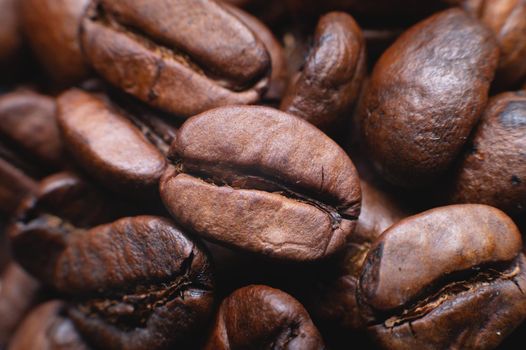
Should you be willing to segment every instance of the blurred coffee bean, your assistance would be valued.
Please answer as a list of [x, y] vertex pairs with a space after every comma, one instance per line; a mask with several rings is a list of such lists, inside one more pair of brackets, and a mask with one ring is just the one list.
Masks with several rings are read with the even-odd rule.
[[63, 147], [55, 117], [56, 110], [53, 98], [27, 90], [18, 90], [0, 96], [0, 212], [7, 213], [12, 213], [22, 197], [36, 189], [36, 180], [63, 166]]
[[153, 198], [157, 196], [159, 180], [166, 166], [166, 161], [159, 148], [169, 149], [163, 138], [156, 134], [155, 129], [143, 123], [139, 129], [126, 117], [124, 112], [119, 110], [106, 101], [92, 94], [75, 89], [71, 89], [62, 94], [58, 99], [58, 121], [67, 149], [82, 168], [110, 189], [136, 196]]
[[519, 87], [520, 82], [526, 77], [526, 0], [494, 0], [490, 1], [476, 0], [465, 0], [463, 4], [467, 11], [476, 16], [494, 32], [500, 49], [500, 57], [498, 66], [495, 77], [495, 84], [501, 89], [513, 89]]
[[26, 199], [21, 206], [9, 232], [15, 258], [37, 279], [57, 292], [73, 304], [67, 311], [89, 344], [103, 348], [121, 348], [140, 349], [163, 348], [193, 340], [192, 333], [207, 319], [213, 298], [211, 271], [206, 253], [168, 220], [151, 216], [128, 217], [113, 221], [128, 211], [119, 202], [104, 195], [94, 187], [73, 174], [61, 173], [47, 178], [41, 182], [37, 194]]
[[83, 20], [81, 35], [81, 45], [87, 59], [96, 71], [108, 81], [134, 96], [151, 105], [182, 116], [190, 116], [214, 107], [230, 104], [247, 104], [257, 102], [268, 86], [271, 69], [270, 56], [264, 44], [243, 21], [214, 1], [208, 0], [167, 0], [148, 2], [133, 0], [119, 1], [95, 0]]
[[[40, 280], [72, 300], [72, 305], [68, 310], [68, 314], [89, 343], [101, 348], [152, 349], [188, 346], [210, 315], [213, 299], [213, 285], [210, 265], [206, 253], [167, 219], [150, 216], [138, 216], [125, 218], [87, 230], [67, 226], [53, 218], [39, 217], [28, 222], [12, 235], [15, 253], [21, 262]], [[17, 254], [21, 247], [31, 247], [39, 255], [33, 258]], [[34, 261], [40, 261], [41, 266], [34, 266]]]
[[3, 315], [0, 319], [0, 348], [4, 348], [9, 341], [18, 325], [22, 320], [31, 307], [35, 305], [38, 300], [39, 294], [39, 284], [35, 279], [30, 276], [15, 263], [11, 262], [5, 270], [0, 275], [0, 315]]
[[188, 120], [179, 130], [169, 156], [172, 165], [168, 167], [160, 183], [161, 197], [167, 209], [178, 222], [201, 236], [225, 245], [279, 259], [302, 261], [321, 259], [341, 249], [353, 231], [360, 211], [361, 198], [359, 180], [352, 162], [341, 148], [316, 128], [301, 119], [271, 108], [243, 106], [220, 108], [203, 113]]
[[[51, 97], [43, 95], [27, 90], [19, 90], [0, 96], [0, 137], [2, 142], [10, 146], [23, 157], [26, 156], [34, 158], [38, 165], [60, 167], [62, 160], [63, 153], [62, 145], [56, 121], [56, 107], [55, 100]], [[42, 170], [43, 174], [50, 170]]]
[[361, 130], [367, 147], [376, 167], [385, 178], [396, 185], [411, 187], [427, 185], [438, 179], [450, 166], [461, 149], [484, 108], [488, 98], [488, 91], [498, 59], [498, 48], [491, 32], [474, 19], [459, 9], [451, 9], [432, 16], [409, 29], [385, 52], [375, 66], [361, 105]]
[[520, 215], [526, 213], [526, 91], [503, 93], [491, 98], [479, 124], [476, 128], [454, 175], [451, 198], [452, 202], [473, 203], [482, 203], [497, 207], [513, 215]]
[[294, 77], [287, 90], [280, 107], [284, 111], [296, 115], [325, 130], [339, 126], [350, 117], [354, 103], [358, 96], [365, 74], [366, 55], [364, 41], [361, 30], [352, 17], [344, 13], [333, 12], [322, 17], [317, 26], [314, 44], [301, 71]]
[[291, 296], [279, 290], [261, 285], [252, 285], [237, 290], [225, 299], [221, 304], [210, 336], [204, 348], [209, 350], [264, 349], [298, 349], [313, 350], [324, 349], [323, 340], [303, 306]]
[[48, 302], [37, 307], [30, 313], [18, 329], [9, 345], [9, 350], [87, 350], [91, 349], [82, 338], [76, 329], [72, 321], [67, 317], [64, 304], [63, 302], [57, 300]]
[[45, 69], [49, 78], [63, 85], [76, 83], [87, 76], [88, 70], [80, 51], [78, 36], [81, 18], [90, 0], [20, 0], [20, 13], [24, 34], [28, 39], [35, 56]]
[[405, 219], [386, 230], [375, 243], [368, 254], [362, 269], [357, 297], [364, 316], [368, 319], [368, 331], [382, 349], [440, 349], [451, 348], [474, 349], [493, 349], [526, 318], [526, 296], [523, 291], [526, 287], [525, 258], [522, 252], [522, 243], [520, 233], [512, 220], [499, 210], [485, 205], [466, 204], [437, 208]]

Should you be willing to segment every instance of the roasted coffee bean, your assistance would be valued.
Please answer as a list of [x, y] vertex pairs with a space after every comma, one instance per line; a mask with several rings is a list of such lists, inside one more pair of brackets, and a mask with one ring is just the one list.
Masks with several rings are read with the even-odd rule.
[[339, 124], [350, 117], [354, 103], [358, 96], [365, 74], [365, 48], [363, 36], [361, 30], [352, 17], [344, 13], [333, 12], [326, 15], [321, 18], [316, 29], [315, 42], [302, 69], [293, 79], [287, 90], [280, 107], [284, 111], [298, 116], [323, 129], [328, 129]]
[[482, 203], [494, 206], [503, 210], [510, 214], [521, 214], [526, 212], [526, 95], [524, 91], [499, 94], [491, 99], [476, 129], [454, 176], [451, 198], [453, 202], [472, 203]]
[[191, 118], [179, 129], [176, 140], [172, 145], [170, 155], [172, 165], [167, 168], [160, 185], [161, 197], [166, 207], [175, 219], [184, 226], [204, 237], [226, 245], [280, 259], [303, 261], [319, 259], [332, 254], [342, 248], [355, 226], [360, 210], [361, 198], [359, 180], [352, 162], [340, 147], [312, 125], [298, 118], [271, 108], [242, 106], [218, 108]]
[[405, 219], [386, 230], [370, 250], [361, 273], [358, 295], [359, 304], [369, 321], [368, 331], [383, 349], [493, 349], [526, 318], [526, 296], [523, 291], [526, 287], [526, 260], [522, 252], [521, 236], [513, 221], [499, 210], [485, 205], [466, 204], [437, 208]]
[[3, 315], [0, 319], [0, 348], [4, 348], [9, 341], [18, 325], [33, 305], [38, 301], [39, 289], [39, 284], [35, 279], [30, 276], [15, 263], [11, 262], [0, 276], [0, 315]]
[[190, 116], [214, 107], [230, 104], [247, 104], [257, 102], [268, 85], [271, 68], [270, 56], [265, 46], [244, 22], [213, 0], [162, 0], [152, 1], [130, 0], [121, 1], [95, 0], [86, 15], [81, 32], [81, 44], [86, 57], [95, 70], [111, 83], [151, 105], [182, 116]]
[[108, 188], [137, 196], [152, 197], [157, 195], [159, 180], [166, 166], [166, 161], [160, 150], [165, 141], [161, 138], [150, 128], [143, 124], [140, 130], [120, 111], [102, 99], [92, 94], [75, 89], [71, 89], [61, 95], [58, 99], [58, 121], [67, 148], [84, 170], [95, 177]]
[[490, 31], [459, 9], [451, 9], [432, 16], [409, 29], [385, 52], [375, 66], [364, 97], [360, 114], [361, 128], [365, 142], [378, 170], [392, 183], [403, 186], [420, 186], [430, 184], [446, 171], [461, 149], [487, 102], [489, 85], [492, 80], [498, 57], [498, 48]]
[[57, 300], [48, 302], [37, 307], [31, 312], [18, 329], [10, 343], [9, 350], [88, 350], [90, 349], [77, 331], [72, 321], [67, 317], [64, 303]]
[[295, 349], [316, 350], [325, 348], [321, 336], [311, 320], [307, 312], [299, 302], [286, 293], [276, 289], [261, 285], [252, 285], [237, 290], [225, 299], [220, 306], [212, 331], [205, 348], [209, 350], [262, 349]]
[[80, 51], [78, 36], [81, 18], [90, 0], [20, 0], [20, 14], [23, 30], [37, 58], [45, 68], [50, 78], [62, 84], [75, 83], [87, 76], [88, 70]]
[[500, 50], [500, 56], [499, 63], [495, 78], [495, 84], [501, 88], [517, 88], [519, 83], [526, 78], [526, 1], [522, 0], [494, 0], [490, 1], [478, 0], [464, 0], [464, 7], [471, 13], [478, 17], [484, 23], [493, 30], [497, 39]]
[[[30, 221], [13, 234], [12, 238], [16, 253], [23, 249], [32, 249], [35, 256], [27, 266], [35, 276], [72, 300], [73, 304], [68, 310], [68, 314], [89, 343], [102, 348], [119, 349], [163, 349], [188, 343], [208, 318], [211, 311], [213, 299], [211, 270], [206, 253], [167, 219], [150, 216], [139, 216], [125, 218], [87, 230], [78, 229], [64, 225], [58, 218], [43, 223], [41, 217]], [[42, 266], [34, 268], [33, 261], [40, 261]], [[26, 255], [20, 262], [24, 263], [30, 258]]]
[[244, 11], [232, 6], [226, 6], [227, 9], [238, 17], [254, 32], [263, 43], [267, 49], [271, 59], [271, 66], [272, 72], [270, 76], [270, 80], [268, 89], [263, 97], [263, 99], [271, 102], [280, 100], [281, 99], [287, 84], [288, 78], [288, 72], [284, 49], [281, 44], [276, 38], [270, 29], [255, 17]]
[[[20, 90], [0, 96], [0, 142], [8, 148], [20, 158], [25, 158], [25, 163], [37, 163], [35, 164], [27, 164], [26, 168], [35, 167], [44, 167], [59, 168], [63, 160], [63, 150], [56, 121], [56, 104], [53, 98], [27, 90]], [[44, 174], [50, 170], [40, 170], [39, 174]]]
[[27, 90], [20, 90], [0, 96], [0, 212], [11, 213], [15, 210], [21, 198], [35, 190], [37, 179], [47, 174], [52, 170], [61, 167], [63, 163], [63, 149], [55, 117], [55, 101], [50, 97], [42, 95]]

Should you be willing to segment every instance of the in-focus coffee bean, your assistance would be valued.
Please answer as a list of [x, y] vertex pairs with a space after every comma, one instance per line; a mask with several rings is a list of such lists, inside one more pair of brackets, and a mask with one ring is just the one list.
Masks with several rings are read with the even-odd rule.
[[190, 116], [214, 107], [231, 104], [248, 104], [257, 102], [268, 86], [271, 69], [270, 56], [265, 46], [243, 21], [213, 0], [176, 0], [150, 1], [128, 0], [123, 1], [95, 0], [83, 20], [81, 35], [82, 48], [88, 61], [99, 74], [113, 84], [134, 96], [151, 105], [182, 116]]
[[92, 94], [75, 89], [71, 89], [61, 95], [58, 99], [58, 120], [64, 141], [68, 150], [85, 171], [92, 175], [107, 187], [130, 195], [152, 197], [157, 195], [158, 182], [166, 166], [165, 157], [156, 146], [157, 143], [164, 144], [164, 139], [157, 137], [155, 132], [145, 125], [140, 129], [125, 117], [124, 113], [112, 106], [106, 101]]
[[386, 230], [369, 251], [361, 273], [358, 295], [359, 304], [368, 320], [368, 331], [381, 347], [387, 349], [440, 349], [451, 348], [474, 349], [493, 349], [526, 318], [526, 296], [523, 291], [526, 287], [525, 257], [522, 252], [522, 243], [520, 233], [512, 220], [499, 210], [485, 205], [467, 204], [436, 208], [405, 219]]
[[362, 32], [358, 25], [351, 16], [341, 12], [335, 12], [324, 15], [320, 20], [317, 27], [313, 46], [301, 70], [292, 80], [281, 103], [280, 110], [296, 115], [325, 130], [340, 124], [351, 116], [353, 105], [358, 96], [365, 74], [365, 46]]
[[315, 260], [328, 256], [341, 249], [353, 231], [360, 211], [361, 194], [358, 176], [352, 162], [340, 147], [312, 125], [301, 119], [271, 108], [243, 106], [218, 108], [191, 118], [179, 129], [176, 139], [171, 148], [170, 157], [172, 165], [168, 167], [160, 183], [161, 197], [167, 209], [179, 223], [201, 236], [226, 245], [275, 258], [299, 261]]

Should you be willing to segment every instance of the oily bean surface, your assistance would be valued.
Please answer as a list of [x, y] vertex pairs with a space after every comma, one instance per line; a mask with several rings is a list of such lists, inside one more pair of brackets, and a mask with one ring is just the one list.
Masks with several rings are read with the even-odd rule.
[[160, 189], [163, 202], [174, 218], [184, 226], [205, 237], [224, 244], [257, 253], [288, 260], [315, 260], [331, 254], [340, 249], [353, 230], [360, 206], [360, 187], [356, 171], [352, 162], [340, 147], [308, 123], [300, 119], [270, 108], [260, 107], [226, 107], [216, 109], [191, 118], [182, 126], [172, 147], [170, 156], [173, 165], [167, 169], [161, 181]]
[[392, 183], [408, 187], [427, 185], [441, 176], [449, 167], [460, 151], [487, 102], [489, 88], [497, 64], [498, 48], [491, 32], [475, 19], [459, 9], [452, 9], [434, 15], [412, 27], [401, 35], [390, 48], [386, 50], [375, 66], [362, 102], [360, 116], [362, 133], [369, 152], [378, 170]]

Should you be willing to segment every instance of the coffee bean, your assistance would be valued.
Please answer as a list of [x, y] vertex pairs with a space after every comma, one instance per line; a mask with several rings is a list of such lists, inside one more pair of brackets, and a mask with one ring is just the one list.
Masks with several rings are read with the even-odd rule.
[[155, 133], [139, 129], [121, 113], [108, 103], [93, 95], [80, 90], [72, 89], [62, 94], [58, 99], [58, 120], [67, 149], [84, 169], [108, 187], [121, 192], [144, 196], [154, 197], [157, 192], [158, 181], [166, 165], [163, 154], [146, 138], [150, 135], [154, 137]]
[[321, 132], [303, 120], [267, 107], [225, 107], [209, 111], [190, 119], [182, 126], [172, 147], [170, 156], [172, 163], [163, 176], [160, 186], [161, 196], [166, 207], [177, 221], [199, 235], [226, 245], [276, 258], [300, 261], [320, 259], [341, 249], [354, 228], [359, 214], [361, 197], [359, 181], [353, 164], [343, 150]]
[[241, 19], [258, 37], [263, 43], [267, 49], [271, 59], [271, 66], [272, 72], [270, 76], [270, 80], [268, 90], [264, 96], [264, 100], [277, 101], [281, 99], [287, 84], [288, 76], [287, 64], [283, 47], [273, 34], [271, 30], [255, 17], [244, 11], [232, 6], [228, 6], [227, 9]]
[[[25, 159], [25, 163], [40, 163], [38, 164], [28, 164], [27, 167], [50, 167], [59, 168], [63, 162], [63, 147], [56, 122], [56, 101], [51, 97], [33, 92], [29, 90], [19, 90], [0, 96], [0, 141], [5, 144], [20, 157]], [[45, 169], [42, 173], [46, 173]]]
[[82, 47], [86, 58], [96, 71], [113, 84], [151, 105], [182, 116], [190, 116], [214, 107], [230, 104], [247, 104], [257, 102], [267, 87], [271, 67], [270, 56], [264, 45], [243, 21], [214, 1], [206, 0], [186, 0], [145, 2], [136, 0], [118, 1], [97, 0], [93, 2], [83, 21], [81, 35]]
[[78, 82], [88, 75], [88, 69], [81, 54], [78, 39], [78, 34], [81, 17], [90, 1], [88, 0], [20, 0], [20, 13], [24, 34], [28, 38], [33, 51], [46, 70], [50, 78], [64, 85]]
[[465, 0], [463, 6], [472, 14], [476, 16], [494, 32], [498, 42], [500, 50], [500, 57], [495, 79], [495, 84], [500, 88], [517, 88], [520, 82], [526, 78], [526, 41], [524, 38], [526, 31], [526, 2], [522, 0], [497, 0], [489, 1]]
[[73, 301], [68, 313], [81, 333], [94, 345], [102, 348], [155, 349], [187, 344], [206, 321], [211, 311], [213, 299], [211, 270], [206, 253], [168, 220], [150, 215], [125, 218], [87, 230], [73, 229], [62, 224], [54, 225], [52, 221], [43, 225], [36, 219], [13, 236], [15, 246], [33, 247], [41, 257], [33, 259], [42, 262], [42, 267], [37, 271], [32, 271], [38, 278]]
[[299, 302], [285, 292], [269, 287], [261, 285], [251, 285], [235, 291], [222, 302], [205, 349], [258, 349], [324, 349], [323, 341], [318, 331], [312, 322], [307, 312]]
[[526, 287], [525, 261], [520, 233], [512, 220], [499, 210], [488, 206], [467, 204], [437, 208], [405, 219], [386, 230], [370, 250], [361, 273], [358, 300], [369, 322], [368, 330], [382, 348], [391, 349], [405, 349], [410, 348], [431, 349], [456, 347], [474, 349], [493, 349], [526, 318], [526, 297], [523, 292]]
[[328, 14], [321, 18], [316, 29], [315, 42], [303, 68], [293, 79], [287, 90], [280, 107], [284, 111], [301, 117], [322, 129], [326, 129], [340, 125], [350, 117], [353, 105], [358, 96], [365, 73], [365, 49], [363, 36], [361, 30], [352, 17], [344, 13], [333, 12]]
[[517, 93], [510, 92], [500, 94], [490, 99], [489, 103], [470, 141], [474, 146], [475, 152], [464, 154], [462, 159], [454, 176], [451, 200], [455, 202], [470, 203], [483, 203], [497, 207], [511, 214], [520, 215], [526, 211], [526, 95], [522, 92]]
[[52, 171], [60, 168], [64, 165], [63, 148], [55, 118], [56, 111], [55, 102], [53, 98], [27, 90], [18, 90], [0, 96], [0, 212], [12, 214], [18, 205], [19, 201], [26, 195], [36, 190], [37, 185], [36, 181]]
[[392, 183], [408, 187], [427, 185], [438, 179], [450, 166], [464, 144], [486, 103], [489, 86], [496, 67], [498, 56], [498, 47], [490, 31], [459, 9], [451, 9], [437, 14], [417, 24], [404, 33], [382, 56], [375, 66], [363, 100], [360, 116], [362, 133], [369, 152], [378, 170]]

